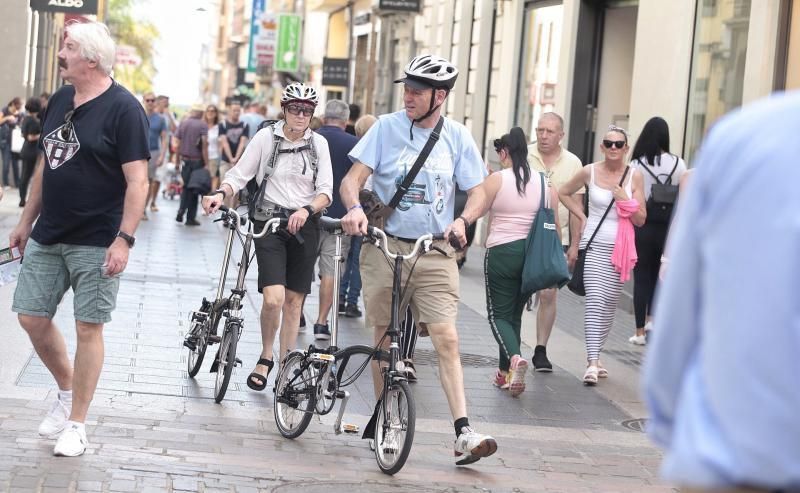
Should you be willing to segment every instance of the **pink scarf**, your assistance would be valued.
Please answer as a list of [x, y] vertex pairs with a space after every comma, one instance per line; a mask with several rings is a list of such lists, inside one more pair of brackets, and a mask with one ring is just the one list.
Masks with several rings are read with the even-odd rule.
[[636, 264], [638, 259], [635, 244], [635, 233], [630, 217], [639, 210], [639, 203], [635, 198], [623, 201], [615, 201], [616, 209], [619, 220], [618, 225], [614, 248], [612, 254], [611, 261], [616, 271], [620, 273], [620, 281], [625, 282], [629, 279], [631, 271]]

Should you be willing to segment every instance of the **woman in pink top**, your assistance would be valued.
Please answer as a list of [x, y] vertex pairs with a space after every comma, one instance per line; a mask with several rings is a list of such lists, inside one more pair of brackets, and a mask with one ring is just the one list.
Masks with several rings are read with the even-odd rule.
[[[484, 263], [488, 320], [499, 347], [499, 365], [494, 382], [497, 387], [509, 389], [512, 395], [519, 395], [525, 388], [525, 377], [527, 362], [520, 354], [521, 339], [520, 334], [522, 313], [528, 299], [520, 294], [521, 276], [525, 255], [525, 245], [532, 223], [539, 208], [541, 188], [544, 177], [537, 173], [532, 178], [527, 156], [527, 140], [523, 131], [516, 126], [509, 133], [493, 142], [504, 169], [489, 176], [484, 183], [486, 194], [486, 209], [492, 213], [486, 245], [487, 249]], [[557, 191], [546, 186], [549, 196], [545, 201], [553, 206], [558, 204]], [[556, 215], [556, 230], [560, 233], [561, 229]]]

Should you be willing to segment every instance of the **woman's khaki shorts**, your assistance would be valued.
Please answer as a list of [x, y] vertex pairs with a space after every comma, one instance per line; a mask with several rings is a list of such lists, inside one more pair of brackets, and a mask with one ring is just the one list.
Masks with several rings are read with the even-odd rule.
[[[446, 252], [447, 256], [433, 250], [419, 257], [404, 262], [401, 288], [406, 291], [400, 310], [401, 314], [405, 312], [406, 306], [410, 304], [414, 319], [419, 323], [429, 324], [448, 323], [455, 324], [459, 299], [459, 275], [453, 248], [446, 241], [434, 241], [434, 245]], [[393, 261], [387, 261], [382, 250], [371, 244], [364, 244], [361, 250], [360, 265], [366, 314], [366, 323], [368, 327], [387, 327], [391, 319], [391, 297], [393, 277]], [[388, 247], [390, 252], [408, 254], [413, 248], [413, 244], [389, 238]], [[417, 262], [407, 286], [408, 276], [415, 261]]]

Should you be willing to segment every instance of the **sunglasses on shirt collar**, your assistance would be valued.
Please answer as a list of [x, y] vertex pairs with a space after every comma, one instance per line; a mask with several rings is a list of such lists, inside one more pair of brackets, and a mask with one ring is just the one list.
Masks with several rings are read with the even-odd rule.
[[65, 121], [64, 125], [61, 128], [59, 134], [62, 140], [66, 142], [69, 142], [74, 134], [74, 129], [72, 121], [71, 121], [74, 113], [74, 109], [67, 112], [64, 117]]
[[626, 144], [625, 140], [615, 141], [607, 140], [603, 140], [602, 143], [605, 148], [610, 149], [614, 146], [618, 149], [622, 149]]

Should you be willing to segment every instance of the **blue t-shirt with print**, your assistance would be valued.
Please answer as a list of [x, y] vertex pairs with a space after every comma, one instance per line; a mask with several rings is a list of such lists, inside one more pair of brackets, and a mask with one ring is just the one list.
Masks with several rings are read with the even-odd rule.
[[[454, 219], [455, 184], [465, 191], [481, 184], [487, 173], [482, 159], [472, 136], [463, 125], [445, 118], [440, 138], [395, 211], [389, 218], [386, 227], [387, 233], [406, 238], [416, 238], [426, 233], [441, 234]], [[433, 129], [413, 127], [414, 140], [409, 137], [410, 120], [405, 110], [381, 116], [349, 154], [350, 160], [361, 162], [373, 170], [373, 189], [385, 204], [389, 202], [408, 171], [412, 168]]]

